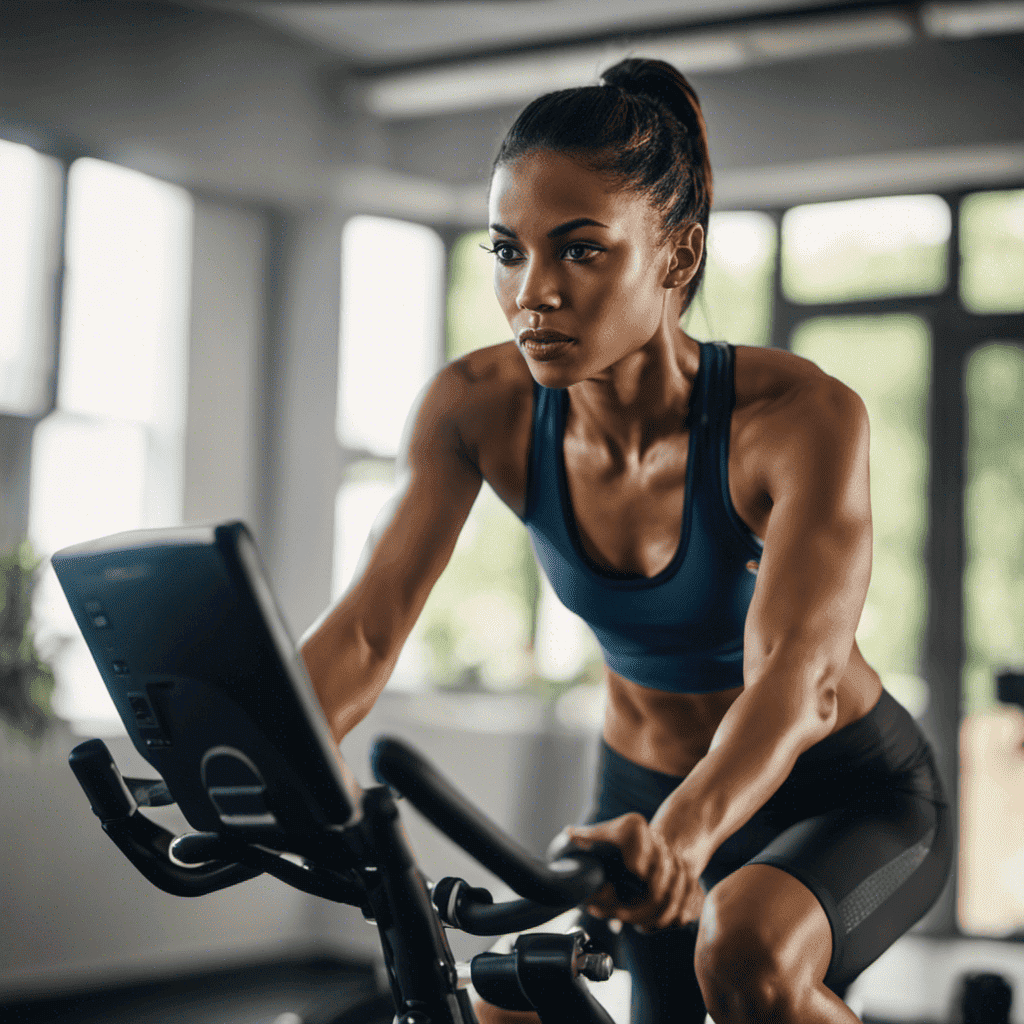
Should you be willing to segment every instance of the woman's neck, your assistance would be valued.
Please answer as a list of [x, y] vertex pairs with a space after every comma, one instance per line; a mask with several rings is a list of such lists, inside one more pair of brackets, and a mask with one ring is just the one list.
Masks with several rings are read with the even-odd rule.
[[568, 389], [574, 433], [587, 441], [601, 443], [615, 451], [641, 455], [655, 442], [668, 434], [678, 431], [688, 411], [700, 360], [699, 343], [677, 327], [626, 356], [600, 374], [572, 385]]

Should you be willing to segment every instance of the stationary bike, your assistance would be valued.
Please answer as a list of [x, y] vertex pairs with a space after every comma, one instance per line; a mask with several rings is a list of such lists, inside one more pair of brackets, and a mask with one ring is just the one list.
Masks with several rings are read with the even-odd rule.
[[[583, 979], [604, 980], [612, 974], [611, 958], [593, 948], [585, 932], [520, 934], [510, 953], [485, 952], [457, 964], [445, 935], [448, 927], [476, 935], [500, 935], [542, 925], [611, 882], [624, 900], [639, 896], [644, 884], [627, 871], [614, 847], [584, 852], [563, 843], [546, 863], [526, 851], [466, 799], [422, 756], [397, 738], [381, 737], [372, 748], [372, 768], [379, 785], [363, 790], [337, 751], [299, 656], [280, 615], [252, 537], [242, 522], [214, 526], [131, 532], [67, 548], [53, 556], [53, 566], [133, 745], [161, 777], [153, 780], [123, 777], [102, 740], [92, 739], [75, 747], [69, 762], [104, 830], [149, 882], [176, 896], [200, 896], [267, 873], [309, 894], [359, 907], [378, 930], [397, 1024], [475, 1024], [466, 989], [471, 983], [484, 999], [503, 1008], [536, 1011], [544, 1024], [613, 1024]], [[432, 883], [420, 871], [400, 823], [398, 798], [405, 797], [431, 822], [523, 898], [495, 904], [490, 892], [453, 876]], [[175, 836], [148, 818], [139, 809], [176, 803], [195, 831]]]

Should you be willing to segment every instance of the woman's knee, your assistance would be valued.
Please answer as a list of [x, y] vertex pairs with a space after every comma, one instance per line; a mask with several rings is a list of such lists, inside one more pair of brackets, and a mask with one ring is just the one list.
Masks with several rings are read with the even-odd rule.
[[723, 1022], [775, 1019], [799, 1019], [799, 1004], [811, 991], [815, 981], [804, 965], [789, 957], [771, 923], [756, 907], [744, 906], [724, 889], [720, 894], [715, 887], [706, 901], [697, 941], [694, 967], [707, 1010], [716, 1021]]

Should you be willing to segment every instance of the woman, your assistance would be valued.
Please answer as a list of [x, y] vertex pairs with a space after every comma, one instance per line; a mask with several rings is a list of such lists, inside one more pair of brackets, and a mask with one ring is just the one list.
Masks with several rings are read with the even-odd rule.
[[[526, 107], [502, 144], [492, 174], [489, 217], [497, 296], [517, 340], [469, 354], [444, 368], [426, 389], [405, 433], [402, 492], [375, 527], [354, 586], [311, 632], [302, 652], [337, 740], [369, 712], [454, 545], [484, 479], [529, 528], [539, 560], [563, 602], [589, 622], [604, 649], [608, 694], [597, 802], [588, 826], [569, 830], [576, 843], [613, 842], [647, 885], [647, 898], [625, 907], [606, 889], [590, 905], [592, 915], [621, 920], [620, 948], [633, 977], [634, 1020], [703, 1020], [704, 1004], [716, 1022], [856, 1020], [837, 993], [925, 912], [945, 885], [950, 859], [948, 813], [929, 749], [911, 718], [884, 690], [853, 639], [871, 572], [867, 416], [858, 396], [807, 361], [781, 351], [699, 343], [682, 332], [680, 320], [701, 279], [712, 188], [705, 129], [697, 98], [683, 76], [662, 61], [626, 60], [604, 73], [603, 85], [548, 94]], [[501, 1020], [503, 1012], [482, 1006], [481, 1017]]]

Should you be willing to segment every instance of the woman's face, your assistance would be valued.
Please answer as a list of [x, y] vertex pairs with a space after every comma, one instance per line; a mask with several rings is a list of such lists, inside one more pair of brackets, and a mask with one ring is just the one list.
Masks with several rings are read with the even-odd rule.
[[670, 282], [679, 259], [677, 246], [659, 240], [660, 224], [657, 212], [643, 195], [614, 189], [607, 178], [562, 153], [539, 149], [495, 170], [491, 185], [489, 211], [490, 235], [495, 256], [494, 284], [497, 298], [516, 336], [516, 341], [538, 383], [551, 387], [564, 387], [581, 380], [600, 378], [610, 366], [667, 331], [678, 328], [678, 296]]

